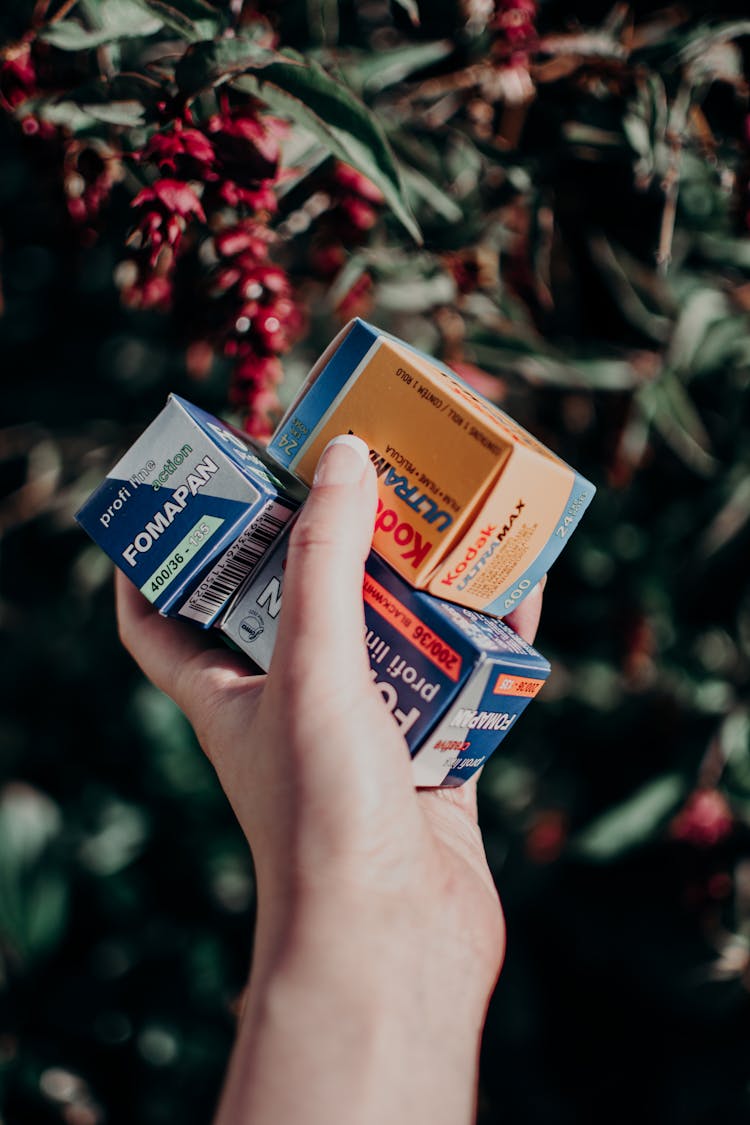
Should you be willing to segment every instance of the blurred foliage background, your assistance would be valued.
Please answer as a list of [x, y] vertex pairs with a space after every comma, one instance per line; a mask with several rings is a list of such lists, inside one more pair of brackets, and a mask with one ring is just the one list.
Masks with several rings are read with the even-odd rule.
[[732, 1125], [750, 1119], [750, 590], [750, 297], [748, 72], [750, 33], [744, 2], [600, 5], [582, 0], [336, 0], [211, 4], [204, 0], [7, 0], [0, 15], [0, 363], [2, 367], [0, 617], [3, 657], [0, 739], [0, 1122], [4, 1125], [197, 1122], [211, 1119], [250, 951], [254, 898], [251, 860], [212, 774], [179, 712], [139, 676], [115, 638], [108, 562], [75, 526], [72, 513], [173, 389], [262, 436], [340, 323], [359, 313], [447, 361], [596, 483], [599, 495], [550, 578], [538, 646], [554, 663], [552, 680], [483, 775], [480, 801], [489, 858], [508, 914], [509, 957], [489, 1014], [482, 1059], [479, 1122], [560, 1125], [593, 1121]]

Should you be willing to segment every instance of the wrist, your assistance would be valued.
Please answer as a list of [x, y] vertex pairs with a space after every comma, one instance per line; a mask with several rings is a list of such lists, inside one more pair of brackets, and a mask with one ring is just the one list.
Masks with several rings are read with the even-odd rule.
[[478, 1058], [485, 1008], [453, 1000], [446, 1004], [446, 992], [413, 976], [406, 981], [366, 964], [364, 972], [350, 956], [328, 957], [311, 964], [309, 949], [295, 948], [266, 975], [252, 974], [230, 1074], [216, 1125], [227, 1125], [241, 1119], [251, 1125], [267, 1120], [262, 1108], [273, 1104], [276, 1119], [294, 1121], [299, 1125], [322, 1125], [339, 1119], [344, 1105], [349, 1125], [380, 1125], [386, 1119], [394, 1125], [429, 1119], [432, 1125], [469, 1125], [474, 1121]]
[[432, 910], [420, 902], [404, 904], [400, 895], [393, 898], [369, 896], [362, 900], [344, 901], [337, 894], [335, 904], [320, 895], [313, 903], [275, 901], [271, 906], [261, 897], [254, 944], [251, 986], [259, 990], [277, 985], [324, 990], [331, 996], [348, 995], [374, 1018], [400, 1009], [399, 997], [410, 996], [409, 1018], [436, 1027], [456, 1027], [457, 1022], [467, 1031], [481, 1024], [498, 975], [503, 951], [504, 933], [498, 904], [499, 924], [491, 939], [472, 928], [472, 919], [463, 918], [460, 926], [451, 922], [449, 909]]

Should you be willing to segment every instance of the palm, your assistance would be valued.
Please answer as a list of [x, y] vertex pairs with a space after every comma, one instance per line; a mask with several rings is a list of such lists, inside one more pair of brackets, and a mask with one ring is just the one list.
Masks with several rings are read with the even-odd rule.
[[434, 850], [444, 874], [446, 907], [457, 916], [463, 938], [491, 981], [495, 979], [501, 967], [505, 951], [505, 924], [501, 905], [487, 861], [477, 820], [476, 801], [476, 783], [473, 779], [457, 789], [420, 790], [418, 800], [434, 844]]

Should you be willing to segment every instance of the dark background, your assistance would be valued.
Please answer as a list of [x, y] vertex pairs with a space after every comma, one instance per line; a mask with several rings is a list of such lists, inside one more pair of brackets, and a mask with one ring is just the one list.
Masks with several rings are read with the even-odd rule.
[[[482, 1060], [479, 1121], [553, 1125], [594, 1121], [734, 1125], [750, 1115], [750, 754], [748, 717], [750, 494], [748, 167], [746, 72], [748, 38], [737, 38], [740, 78], [708, 83], [699, 100], [716, 143], [685, 147], [673, 258], [666, 280], [654, 268], [665, 199], [660, 177], [636, 187], [632, 148], [591, 151], [571, 141], [570, 120], [618, 132], [633, 97], [633, 74], [540, 82], [512, 158], [476, 145], [489, 166], [526, 168], [527, 186], [491, 177], [464, 201], [465, 227], [447, 224], [425, 207], [426, 259], [385, 216], [364, 246], [373, 283], [367, 315], [435, 351], [434, 321], [446, 323], [428, 293], [434, 268], [475, 247], [490, 222], [506, 231], [495, 300], [521, 341], [502, 347], [461, 285], [454, 301], [465, 325], [463, 360], [489, 371], [502, 404], [598, 485], [598, 496], [550, 577], [537, 645], [553, 663], [553, 679], [484, 773], [479, 793], [487, 850], [508, 917], [509, 956], [488, 1017]], [[0, 1121], [4, 1125], [199, 1122], [210, 1118], [230, 1045], [250, 948], [254, 898], [251, 863], [242, 837], [184, 719], [136, 670], [116, 641], [109, 564], [72, 521], [77, 507], [172, 389], [226, 417], [230, 372], [221, 359], [199, 380], [185, 366], [186, 327], [179, 316], [124, 310], [112, 279], [129, 225], [128, 187], [116, 188], [93, 244], [84, 246], [65, 209], [57, 148], [22, 133], [10, 114], [0, 116], [0, 368], [2, 372], [0, 614]], [[342, 318], [292, 247], [285, 259], [309, 310], [308, 331], [289, 359], [289, 387], [331, 336]], [[533, 282], [538, 257], [517, 245], [520, 219], [543, 225], [545, 207], [555, 217], [545, 304]], [[446, 74], [470, 59], [454, 5], [436, 5], [412, 39], [455, 36]], [[598, 24], [607, 14], [598, 4], [543, 5], [539, 30]], [[363, 50], [383, 11], [344, 5], [339, 46]], [[401, 313], [388, 290], [410, 256], [422, 306]], [[683, 7], [681, 30], [744, 13], [739, 5]], [[314, 38], [310, 13], [289, 5], [280, 32], [297, 47]], [[666, 47], [640, 59], [637, 67], [662, 76], [671, 100], [677, 71]], [[1, 16], [4, 39], [22, 34], [29, 7], [15, 3]], [[602, 238], [619, 251], [630, 290], [596, 253]], [[430, 133], [416, 107], [402, 130], [427, 146]], [[634, 302], [665, 321], [661, 340]], [[396, 4], [388, 17], [406, 35], [405, 11]]]

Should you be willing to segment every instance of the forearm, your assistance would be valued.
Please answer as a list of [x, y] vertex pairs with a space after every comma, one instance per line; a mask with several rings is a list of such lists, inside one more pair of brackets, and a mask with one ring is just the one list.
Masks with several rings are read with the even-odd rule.
[[485, 1003], [468, 1000], [468, 992], [446, 964], [443, 977], [424, 966], [431, 958], [418, 956], [420, 950], [384, 949], [377, 965], [372, 963], [375, 947], [367, 935], [359, 948], [348, 934], [324, 951], [315, 939], [285, 954], [273, 968], [256, 963], [215, 1125], [263, 1125], [281, 1122], [297, 1125], [330, 1125], [331, 1121], [346, 1120], [348, 1125], [414, 1125], [425, 1120], [432, 1125], [470, 1125], [475, 1119], [476, 1075]]

